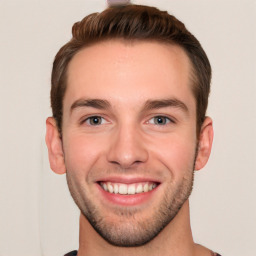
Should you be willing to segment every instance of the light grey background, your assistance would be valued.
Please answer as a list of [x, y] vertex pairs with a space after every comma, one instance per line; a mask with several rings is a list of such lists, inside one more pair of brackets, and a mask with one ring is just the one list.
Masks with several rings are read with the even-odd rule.
[[[104, 0], [0, 0], [0, 159], [0, 256], [58, 256], [78, 247], [78, 219], [79, 213], [71, 199], [66, 185], [65, 176], [57, 176], [50, 171], [44, 139], [45, 129], [45, 118], [51, 114], [49, 105], [50, 75], [53, 58], [59, 48], [70, 38], [72, 24], [92, 12], [104, 10], [106, 4]], [[153, 5], [167, 10], [182, 20], [201, 42], [209, 57], [213, 70], [212, 91], [208, 113], [214, 120], [215, 136], [212, 155], [206, 168], [196, 174], [194, 190], [191, 199], [191, 211], [192, 227], [195, 241], [219, 252], [224, 256], [255, 256], [256, 228], [256, 169], [256, 76], [256, 1], [250, 0], [239, 1], [197, 0], [142, 1], [138, 0], [133, 3]]]

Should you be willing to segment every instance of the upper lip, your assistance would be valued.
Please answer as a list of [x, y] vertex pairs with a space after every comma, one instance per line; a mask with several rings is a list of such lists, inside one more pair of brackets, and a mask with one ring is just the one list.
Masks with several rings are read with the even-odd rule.
[[147, 182], [162, 183], [157, 179], [149, 177], [143, 177], [125, 176], [109, 176], [97, 180], [97, 182], [108, 182], [119, 183], [128, 184], [144, 182]]

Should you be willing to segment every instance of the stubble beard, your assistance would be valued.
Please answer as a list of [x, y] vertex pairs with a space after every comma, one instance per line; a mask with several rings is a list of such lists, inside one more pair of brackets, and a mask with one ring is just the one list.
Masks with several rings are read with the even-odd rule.
[[171, 182], [169, 185], [170, 190], [166, 190], [163, 198], [158, 207], [149, 218], [143, 219], [139, 217], [140, 209], [135, 207], [131, 208], [117, 207], [114, 210], [115, 218], [120, 220], [117, 222], [107, 215], [106, 211], [102, 211], [96, 207], [93, 201], [88, 197], [86, 193], [80, 193], [76, 190], [68, 171], [67, 172], [67, 182], [72, 197], [82, 213], [86, 218], [98, 234], [110, 244], [121, 247], [137, 247], [146, 244], [152, 240], [172, 221], [192, 192], [194, 177], [194, 170], [195, 160], [189, 171], [187, 170], [186, 175], [180, 185], [173, 190]]

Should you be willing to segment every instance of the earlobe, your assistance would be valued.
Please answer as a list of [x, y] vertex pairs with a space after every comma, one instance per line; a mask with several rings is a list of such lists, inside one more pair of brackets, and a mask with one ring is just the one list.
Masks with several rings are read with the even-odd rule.
[[208, 117], [207, 116], [203, 124], [202, 125], [200, 133], [198, 148], [198, 151], [195, 166], [195, 170], [199, 170], [203, 168], [206, 164], [209, 158], [211, 151], [213, 139], [214, 132], [213, 131], [212, 119]]
[[48, 155], [51, 169], [56, 173], [59, 174], [64, 174], [66, 171], [64, 160], [64, 155], [62, 147], [62, 141], [59, 135], [59, 132], [56, 123], [55, 119], [52, 117], [48, 117], [46, 121], [46, 136], [45, 138], [48, 150]]

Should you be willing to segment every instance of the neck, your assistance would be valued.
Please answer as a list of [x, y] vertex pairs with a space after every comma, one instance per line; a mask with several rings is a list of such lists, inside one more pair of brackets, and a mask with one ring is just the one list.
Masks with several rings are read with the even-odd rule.
[[153, 240], [146, 244], [142, 246], [136, 247], [120, 247], [114, 246], [105, 241], [93, 228], [84, 216], [81, 213], [80, 220], [80, 226], [79, 247], [78, 256], [108, 256], [112, 255], [141, 256], [165, 255], [180, 256], [180, 255], [187, 256], [195, 255], [196, 247], [193, 241], [191, 229], [190, 225], [189, 210], [189, 203], [190, 202], [186, 201], [176, 216]]

